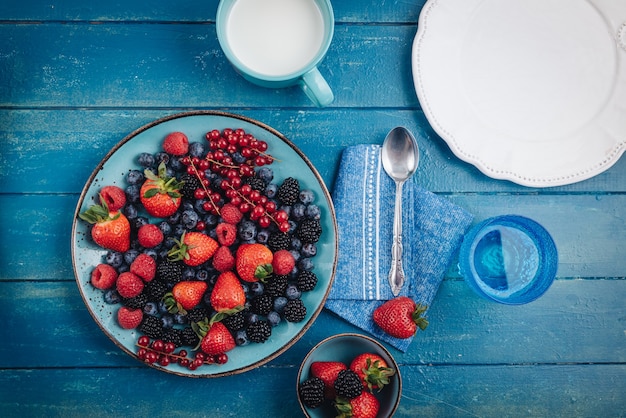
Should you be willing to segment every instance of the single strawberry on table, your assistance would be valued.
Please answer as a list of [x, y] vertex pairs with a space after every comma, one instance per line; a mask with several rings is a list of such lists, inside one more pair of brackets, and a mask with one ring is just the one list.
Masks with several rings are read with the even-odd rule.
[[236, 269], [239, 276], [242, 280], [249, 282], [254, 282], [269, 277], [273, 271], [272, 263], [273, 259], [273, 254], [269, 248], [262, 244], [256, 243], [250, 244], [241, 244], [236, 253]]
[[363, 353], [353, 359], [349, 367], [352, 370], [357, 373], [363, 384], [371, 393], [376, 389], [380, 390], [385, 386], [390, 383], [390, 377], [395, 374], [395, 370], [389, 367], [387, 363], [380, 355], [373, 353]]
[[311, 364], [310, 369], [312, 375], [319, 378], [324, 382], [325, 390], [325, 397], [328, 399], [334, 399], [336, 395], [334, 387], [334, 384], [340, 371], [345, 370], [348, 368], [344, 363], [337, 361], [316, 361]]
[[207, 235], [201, 232], [195, 232], [185, 232], [168, 253], [170, 260], [175, 261], [182, 260], [186, 265], [194, 267], [202, 264], [209, 260], [215, 253], [219, 247], [219, 243]]
[[182, 182], [178, 181], [175, 177], [168, 177], [165, 163], [161, 163], [158, 167], [157, 175], [147, 168], [144, 172], [146, 179], [140, 189], [140, 201], [148, 213], [154, 217], [163, 218], [170, 216], [177, 211], [181, 203], [180, 187], [182, 186]]
[[423, 315], [428, 307], [417, 304], [407, 296], [400, 296], [385, 302], [375, 310], [373, 314], [373, 320], [383, 331], [392, 336], [397, 338], [404, 339], [409, 338], [415, 334], [418, 328], [424, 330], [428, 325], [428, 320]]
[[91, 231], [92, 238], [96, 244], [104, 248], [120, 252], [126, 252], [130, 247], [130, 234], [131, 230], [129, 222], [125, 215], [119, 211], [110, 211], [105, 199], [100, 196], [100, 205], [91, 205], [85, 212], [78, 214], [81, 219], [93, 225]]
[[350, 417], [357, 418], [374, 418], [377, 416], [380, 406], [378, 399], [374, 395], [367, 391], [363, 391], [360, 395], [355, 398], [349, 400], [347, 399], [338, 397], [335, 402], [335, 407], [338, 413], [337, 418], [346, 418]]

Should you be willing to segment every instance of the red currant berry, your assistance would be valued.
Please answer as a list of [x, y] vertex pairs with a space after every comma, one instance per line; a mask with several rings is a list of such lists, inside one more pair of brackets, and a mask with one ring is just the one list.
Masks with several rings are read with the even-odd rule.
[[246, 213], [250, 211], [252, 208], [252, 207], [249, 203], [245, 202], [244, 202], [239, 205], [239, 209], [242, 213]]
[[220, 364], [224, 364], [227, 363], [228, 359], [228, 355], [225, 353], [224, 353], [217, 355], [216, 362], [216, 363]]
[[198, 165], [199, 170], [204, 171], [210, 168], [210, 162], [207, 160], [205, 159], [201, 159]]
[[285, 222], [280, 223], [279, 228], [280, 231], [285, 233], [289, 231], [290, 230], [290, 226], [289, 222], [285, 221]]
[[181, 159], [181, 163], [186, 166], [189, 166], [191, 164], [191, 160], [190, 157], [186, 156]]
[[277, 208], [276, 205], [276, 203], [272, 201], [267, 201], [265, 204], [265, 208], [266, 212], [270, 213], [270, 214], [275, 212]]
[[249, 195], [252, 191], [252, 189], [250, 185], [246, 184], [242, 186], [240, 190], [241, 194], [245, 196]]
[[144, 361], [148, 363], [153, 364], [157, 361], [159, 357], [157, 353], [151, 351], [151, 352], [146, 353], [146, 355]]
[[226, 129], [223, 129], [222, 134], [225, 138], [226, 137], [230, 135], [233, 134], [233, 130], [230, 128], [225, 128]]
[[285, 211], [281, 210], [278, 210], [275, 215], [275, 219], [278, 223], [282, 223], [286, 221], [288, 221], [288, 215]]
[[151, 346], [155, 351], [163, 352], [164, 350], [164, 342], [161, 340], [154, 340]]
[[204, 221], [198, 221], [196, 225], [196, 230], [201, 231], [205, 230], [206, 229], [206, 225]]
[[147, 336], [141, 336], [138, 340], [138, 345], [141, 347], [147, 347], [150, 343], [150, 338]]
[[239, 188], [241, 187], [243, 182], [241, 178], [240, 177], [236, 177], [231, 179], [231, 183], [233, 187], [238, 189]]
[[158, 364], [164, 367], [166, 367], [170, 364], [170, 360], [169, 356], [160, 356], [158, 362]]
[[186, 357], [188, 353], [186, 350], [182, 349], [176, 354], [181, 357]]
[[148, 350], [144, 348], [140, 348], [137, 352], [137, 356], [140, 360], [144, 360], [148, 352]]
[[268, 228], [271, 224], [271, 219], [267, 216], [262, 216], [259, 220], [258, 222], [260, 227], [264, 228]]
[[169, 354], [174, 352], [176, 348], [176, 346], [175, 344], [171, 342], [167, 342], [164, 346], [164, 352]]
[[200, 200], [201, 200], [207, 197], [207, 195], [206, 191], [202, 188], [199, 188], [194, 191], [194, 195], [195, 199]]
[[261, 140], [257, 141], [255, 149], [261, 152], [263, 152], [267, 151], [268, 147], [268, 144], [264, 141], [259, 141]]

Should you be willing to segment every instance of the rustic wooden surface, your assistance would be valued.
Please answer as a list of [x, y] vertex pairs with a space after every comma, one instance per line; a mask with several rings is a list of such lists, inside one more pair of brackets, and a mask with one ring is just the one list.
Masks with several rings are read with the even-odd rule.
[[166, 115], [194, 109], [218, 109], [255, 118], [281, 131], [306, 153], [331, 189], [342, 148], [359, 143], [379, 143], [396, 124], [427, 133], [420, 141], [422, 155], [416, 181], [476, 214], [476, 221], [495, 215], [515, 212], [538, 220], [552, 232], [561, 256], [557, 280], [544, 297], [525, 306], [507, 307], [485, 301], [471, 293], [452, 264], [429, 313], [430, 327], [418, 335], [406, 354], [391, 349], [401, 367], [405, 388], [396, 416], [490, 417], [511, 416], [626, 417], [626, 158], [606, 172], [584, 182], [556, 188], [533, 189], [489, 178], [453, 156], [443, 141], [428, 127], [413, 88], [409, 55], [423, 1], [391, 2], [346, 0], [333, 2], [337, 21], [334, 40], [320, 69], [334, 90], [337, 100], [328, 109], [313, 108], [299, 89], [268, 90], [245, 83], [227, 63], [216, 39], [214, 19], [217, 1], [113, 1], [109, 2], [8, 0], [0, 6], [0, 328], [4, 331], [0, 351], [0, 416], [208, 416], [299, 416], [295, 385], [298, 366], [309, 349], [327, 335], [359, 331], [325, 310], [304, 337], [280, 357], [254, 371], [226, 378], [201, 380], [178, 377], [147, 368], [118, 349], [92, 321], [75, 284], [70, 255], [70, 236], [73, 213], [81, 190], [93, 168], [118, 141], [142, 125]]

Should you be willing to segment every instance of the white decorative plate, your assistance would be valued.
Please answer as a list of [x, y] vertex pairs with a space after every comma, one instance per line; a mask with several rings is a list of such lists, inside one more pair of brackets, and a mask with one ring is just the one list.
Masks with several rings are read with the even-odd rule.
[[422, 10], [412, 52], [413, 77], [419, 101], [434, 130], [444, 139], [459, 158], [474, 165], [490, 177], [509, 180], [526, 186], [543, 187], [571, 184], [594, 176], [610, 168], [626, 150], [626, 0], [429, 0]]

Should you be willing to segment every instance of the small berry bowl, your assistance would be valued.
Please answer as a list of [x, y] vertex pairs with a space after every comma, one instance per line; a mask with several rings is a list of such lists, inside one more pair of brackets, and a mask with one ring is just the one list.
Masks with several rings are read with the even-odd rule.
[[398, 366], [392, 355], [384, 346], [374, 339], [364, 335], [352, 333], [343, 333], [326, 338], [313, 347], [305, 357], [298, 372], [296, 394], [302, 410], [306, 416], [311, 418], [334, 417], [338, 415], [336, 403], [340, 398], [335, 391], [324, 388], [325, 400], [318, 406], [310, 407], [310, 399], [303, 399], [305, 395], [301, 389], [304, 383], [313, 379], [318, 375], [324, 375], [326, 371], [321, 372], [319, 368], [314, 372], [311, 367], [316, 362], [318, 366], [323, 362], [340, 362], [348, 369], [362, 369], [356, 366], [357, 358], [365, 354], [379, 356], [385, 362], [386, 369], [391, 370], [387, 385], [370, 390], [364, 384], [363, 392], [372, 393], [377, 400], [378, 410], [375, 416], [382, 417], [390, 417], [395, 413], [400, 401], [402, 389], [402, 380]]

